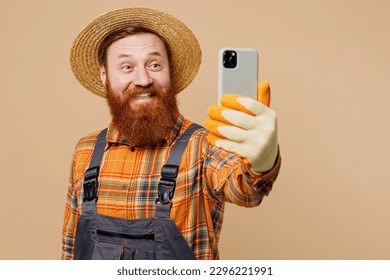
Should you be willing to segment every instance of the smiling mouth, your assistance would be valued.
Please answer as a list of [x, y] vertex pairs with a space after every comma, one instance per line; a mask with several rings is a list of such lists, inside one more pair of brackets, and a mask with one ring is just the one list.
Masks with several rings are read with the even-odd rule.
[[132, 98], [139, 100], [150, 99], [153, 95], [150, 93], [143, 93], [139, 94], [132, 96]]

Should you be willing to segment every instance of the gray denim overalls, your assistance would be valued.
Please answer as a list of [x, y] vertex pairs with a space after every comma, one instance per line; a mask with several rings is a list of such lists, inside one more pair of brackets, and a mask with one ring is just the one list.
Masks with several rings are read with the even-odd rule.
[[193, 132], [202, 127], [196, 124], [192, 124], [180, 137], [175, 143], [171, 150], [167, 163], [162, 167], [161, 176], [158, 187], [158, 197], [156, 201], [156, 213], [154, 218], [135, 219], [131, 220], [97, 214], [96, 204], [98, 197], [98, 178], [100, 166], [106, 144], [107, 128], [100, 133], [96, 142], [89, 167], [86, 171], [83, 186], [84, 191], [83, 208], [78, 222], [75, 242], [74, 259], [112, 260], [116, 259], [133, 260], [176, 260], [195, 259], [195, 256], [174, 222], [170, 218], [171, 200], [174, 194], [175, 186], [182, 155]]

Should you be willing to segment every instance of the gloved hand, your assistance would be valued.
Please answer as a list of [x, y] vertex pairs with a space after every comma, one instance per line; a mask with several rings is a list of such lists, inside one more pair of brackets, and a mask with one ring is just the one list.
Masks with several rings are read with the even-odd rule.
[[254, 172], [259, 173], [267, 171], [273, 167], [278, 153], [277, 132], [277, 125], [276, 114], [273, 110], [269, 108], [270, 102], [270, 89], [268, 81], [262, 81], [258, 87], [258, 101], [251, 98], [235, 94], [224, 94], [220, 101], [222, 106], [217, 105], [209, 107], [208, 112], [209, 117], [205, 122], [206, 129], [209, 130], [208, 140], [218, 147], [235, 153], [244, 159], [244, 161]]

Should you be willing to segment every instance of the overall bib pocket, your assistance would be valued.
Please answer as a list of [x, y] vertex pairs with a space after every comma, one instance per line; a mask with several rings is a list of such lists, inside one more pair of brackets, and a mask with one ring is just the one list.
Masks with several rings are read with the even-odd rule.
[[[141, 233], [128, 233], [118, 232], [100, 229], [96, 230], [94, 247], [92, 255], [92, 260], [138, 260], [136, 259], [145, 260], [155, 260], [155, 254], [153, 250], [153, 242], [156, 238], [156, 234], [152, 231]], [[140, 243], [149, 249], [145, 250], [138, 248]]]

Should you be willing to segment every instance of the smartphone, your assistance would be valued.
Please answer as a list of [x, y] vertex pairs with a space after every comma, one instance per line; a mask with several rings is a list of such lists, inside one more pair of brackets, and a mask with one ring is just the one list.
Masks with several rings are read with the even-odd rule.
[[218, 99], [219, 101], [223, 94], [230, 93], [238, 94], [250, 97], [257, 100], [258, 72], [258, 53], [256, 49], [246, 48], [223, 48], [219, 51], [218, 68]]

